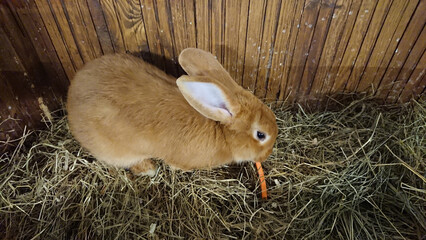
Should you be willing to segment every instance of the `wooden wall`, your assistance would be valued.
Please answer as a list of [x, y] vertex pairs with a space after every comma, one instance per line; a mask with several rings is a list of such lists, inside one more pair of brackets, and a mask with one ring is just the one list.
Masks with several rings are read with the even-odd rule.
[[426, 38], [426, 0], [27, 0], [0, 0], [1, 25], [0, 32], [0, 124], [5, 117], [26, 118], [23, 122], [37, 122], [40, 116], [39, 103], [40, 96], [52, 108], [58, 105], [60, 97], [64, 96], [69, 81], [83, 64], [101, 55], [116, 52], [131, 52], [146, 58], [157, 66], [176, 76], [182, 73], [175, 62], [179, 53], [185, 47], [196, 47], [212, 51], [239, 84], [254, 91], [257, 96], [267, 101], [308, 102], [318, 103], [328, 94], [367, 92], [387, 102], [405, 102], [413, 98], [418, 98], [425, 92]]

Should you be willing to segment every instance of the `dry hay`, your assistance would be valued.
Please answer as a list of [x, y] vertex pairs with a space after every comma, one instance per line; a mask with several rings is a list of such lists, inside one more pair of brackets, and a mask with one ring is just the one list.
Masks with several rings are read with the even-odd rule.
[[426, 102], [415, 103], [406, 108], [387, 107], [383, 108], [365, 100], [354, 102], [340, 111], [328, 111], [310, 114], [304, 112], [302, 108], [292, 111], [276, 110], [280, 131], [276, 146], [269, 160], [263, 164], [267, 180], [269, 200], [261, 201], [255, 168], [249, 163], [225, 167], [208, 171], [175, 172], [160, 163], [160, 170], [154, 178], [133, 176], [125, 170], [109, 168], [96, 161], [80, 148], [68, 131], [66, 117], [59, 117], [57, 112], [53, 123], [46, 123], [48, 130], [26, 134], [15, 151], [2, 154], [0, 166], [0, 234], [10, 239], [132, 239], [145, 238], [268, 239], [424, 239], [426, 232], [425, 170]]

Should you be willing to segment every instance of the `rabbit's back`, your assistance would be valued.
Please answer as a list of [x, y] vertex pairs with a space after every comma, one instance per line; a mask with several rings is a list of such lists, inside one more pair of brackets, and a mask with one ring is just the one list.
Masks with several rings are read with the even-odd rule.
[[144, 155], [149, 155], [154, 149], [141, 148], [141, 146], [151, 146], [153, 142], [161, 142], [153, 139], [161, 129], [166, 128], [170, 121], [170, 115], [183, 119], [181, 113], [194, 111], [186, 104], [175, 83], [175, 79], [151, 65], [135, 57], [124, 54], [116, 54], [114, 55], [107, 55], [88, 63], [76, 75], [72, 81], [68, 93], [67, 106], [70, 129], [77, 140], [97, 158], [113, 165], [122, 166], [130, 166]]

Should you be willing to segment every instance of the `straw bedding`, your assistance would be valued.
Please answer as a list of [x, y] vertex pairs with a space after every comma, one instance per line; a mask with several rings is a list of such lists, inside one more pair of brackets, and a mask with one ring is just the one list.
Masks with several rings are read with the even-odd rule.
[[305, 112], [300, 106], [293, 110], [283, 109], [275, 110], [280, 131], [273, 153], [263, 165], [267, 181], [269, 199], [261, 200], [257, 172], [251, 163], [223, 167], [218, 169], [188, 172], [172, 171], [158, 159], [159, 171], [154, 178], [133, 176], [127, 170], [108, 167], [93, 159], [72, 137], [68, 129], [66, 115], [61, 111], [53, 113], [54, 119], [46, 122], [46, 130], [26, 133], [21, 139], [16, 149], [0, 156], [0, 236], [9, 239], [161, 239], [169, 238], [246, 239], [424, 239], [426, 235], [426, 192], [425, 188], [426, 124], [426, 101], [416, 102], [403, 108], [389, 106], [381, 108], [369, 100], [361, 100], [342, 107], [340, 111]]

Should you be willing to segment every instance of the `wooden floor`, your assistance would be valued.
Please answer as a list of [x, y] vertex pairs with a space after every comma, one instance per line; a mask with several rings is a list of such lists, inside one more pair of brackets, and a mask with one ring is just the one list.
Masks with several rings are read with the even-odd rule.
[[19, 116], [34, 120], [32, 109], [39, 109], [40, 97], [51, 107], [65, 94], [69, 81], [83, 64], [101, 55], [116, 52], [129, 52], [146, 57], [159, 67], [176, 76], [183, 73], [176, 63], [177, 56], [185, 47], [196, 47], [208, 50], [215, 54], [236, 81], [266, 101], [316, 102], [331, 94], [367, 92], [389, 103], [405, 102], [413, 98], [419, 98], [425, 92], [426, 38], [426, 0], [106, 0], [0, 0], [0, 104], [0, 116]]

